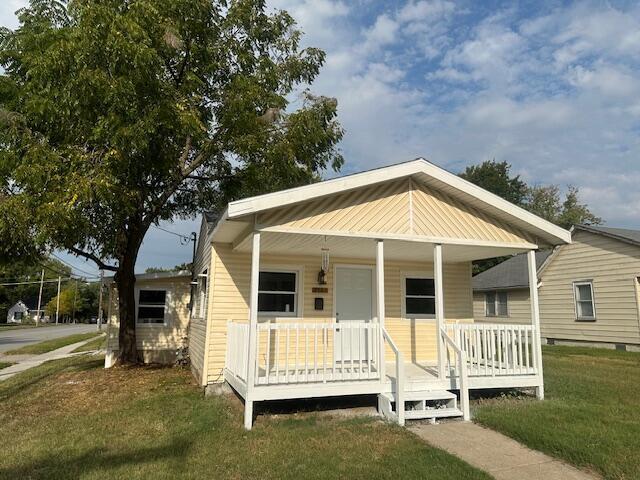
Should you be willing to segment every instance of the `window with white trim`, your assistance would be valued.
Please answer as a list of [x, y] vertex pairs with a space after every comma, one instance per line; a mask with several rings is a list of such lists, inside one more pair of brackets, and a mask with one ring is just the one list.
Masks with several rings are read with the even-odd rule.
[[207, 281], [208, 277], [208, 270], [204, 270], [198, 277], [198, 304], [199, 318], [205, 318], [206, 310]]
[[490, 317], [508, 317], [508, 293], [504, 291], [485, 292], [485, 316]]
[[260, 271], [259, 275], [258, 298], [258, 312], [262, 315], [293, 316], [297, 316], [298, 290], [298, 271]]
[[138, 295], [137, 318], [137, 323], [142, 324], [165, 324], [166, 306], [167, 294], [166, 290], [160, 289], [140, 289]]
[[591, 281], [584, 281], [580, 282], [574, 282], [574, 287], [575, 307], [577, 320], [596, 320], [595, 312], [595, 308], [593, 290], [593, 286]]
[[408, 317], [414, 317], [433, 318], [435, 315], [435, 286], [433, 278], [409, 276], [405, 278], [405, 287], [404, 291], [405, 295], [405, 315]]

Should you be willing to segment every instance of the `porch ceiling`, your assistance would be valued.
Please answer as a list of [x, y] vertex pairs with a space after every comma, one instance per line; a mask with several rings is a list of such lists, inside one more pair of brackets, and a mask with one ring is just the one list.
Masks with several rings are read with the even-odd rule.
[[[362, 258], [375, 259], [375, 238], [352, 237], [274, 232], [261, 232], [261, 254], [284, 255], [315, 255], [319, 256], [322, 248], [328, 248], [332, 258]], [[448, 262], [460, 262], [476, 260], [525, 252], [527, 248], [488, 246], [464, 245], [451, 245], [443, 244], [443, 261]], [[386, 260], [429, 262], [433, 261], [433, 243], [388, 239], [383, 241], [385, 246], [384, 253]], [[234, 247], [238, 252], [251, 252], [251, 234]]]

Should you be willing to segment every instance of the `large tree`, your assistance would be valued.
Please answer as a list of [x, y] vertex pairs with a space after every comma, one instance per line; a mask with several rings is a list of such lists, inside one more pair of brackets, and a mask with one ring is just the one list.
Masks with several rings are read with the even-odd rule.
[[[604, 221], [592, 213], [586, 204], [579, 202], [579, 189], [574, 186], [568, 185], [564, 201], [561, 198], [560, 186], [554, 185], [539, 185], [529, 186], [517, 175], [511, 176], [511, 165], [505, 161], [499, 162], [494, 160], [481, 163], [483, 164], [468, 166], [460, 176], [545, 219], [567, 229], [577, 224], [599, 225]], [[488, 259], [475, 262], [473, 268], [474, 275], [486, 270], [509, 258], [509, 256]]]
[[[5, 72], [0, 77], [0, 252], [3, 258], [53, 248], [64, 249], [95, 262], [99, 268], [115, 271], [120, 317], [120, 359], [124, 362], [138, 362], [135, 338], [134, 268], [144, 236], [153, 223], [178, 217], [192, 217], [202, 209], [218, 208], [237, 197], [315, 181], [325, 168], [339, 169], [343, 160], [336, 146], [344, 133], [336, 119], [336, 100], [312, 95], [306, 88], [318, 74], [326, 56], [320, 49], [300, 47], [300, 35], [291, 16], [283, 11], [267, 12], [263, 0], [32, 0], [29, 7], [19, 12], [20, 26], [15, 31], [4, 30], [0, 39], [0, 62]], [[7, 247], [12, 225], [17, 225], [30, 242]], [[300, 108], [292, 110], [291, 99]]]
[[519, 175], [510, 176], [511, 165], [505, 161], [501, 162], [497, 162], [495, 160], [485, 161], [478, 165], [473, 165], [466, 167], [465, 171], [460, 174], [461, 177], [519, 206], [523, 204], [527, 193], [527, 186], [525, 182], [521, 180]]

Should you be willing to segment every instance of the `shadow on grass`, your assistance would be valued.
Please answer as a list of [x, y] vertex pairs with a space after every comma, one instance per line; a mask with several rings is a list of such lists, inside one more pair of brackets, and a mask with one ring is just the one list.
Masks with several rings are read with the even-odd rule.
[[[105, 477], [113, 475], [115, 469], [122, 469], [123, 477], [118, 476], [117, 478], [133, 478], [140, 473], [141, 466], [147, 464], [151, 465], [157, 462], [170, 461], [175, 463], [175, 472], [178, 477], [194, 441], [183, 438], [177, 438], [167, 445], [145, 448], [131, 449], [126, 452], [118, 453], [106, 452], [98, 448], [94, 448], [81, 454], [73, 456], [54, 454], [26, 464], [20, 463], [9, 468], [0, 469], [0, 478], [5, 479], [34, 478], [76, 479], [93, 472], [102, 472]], [[152, 466], [153, 470], [157, 470], [157, 466]], [[125, 467], [133, 467], [129, 470]]]
[[71, 370], [81, 372], [92, 370], [97, 368], [101, 368], [104, 362], [102, 358], [89, 361], [75, 362], [64, 359], [51, 361], [18, 374], [0, 383], [0, 401], [6, 400], [19, 394], [32, 387], [47, 378], [65, 371]]

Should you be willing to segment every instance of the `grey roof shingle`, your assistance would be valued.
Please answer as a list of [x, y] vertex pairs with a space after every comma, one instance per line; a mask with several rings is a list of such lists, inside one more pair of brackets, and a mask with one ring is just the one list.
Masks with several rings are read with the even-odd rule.
[[601, 233], [612, 237], [616, 237], [622, 240], [625, 240], [640, 245], [640, 230], [618, 228], [608, 227], [594, 226], [576, 225], [575, 229], [583, 230], [595, 233]]
[[[511, 289], [514, 288], [525, 288], [529, 286], [528, 276], [527, 255], [525, 253], [516, 255], [505, 261], [473, 277], [472, 281], [473, 289], [478, 290]], [[536, 268], [539, 270], [542, 265], [552, 252], [552, 250], [536, 251]]]

